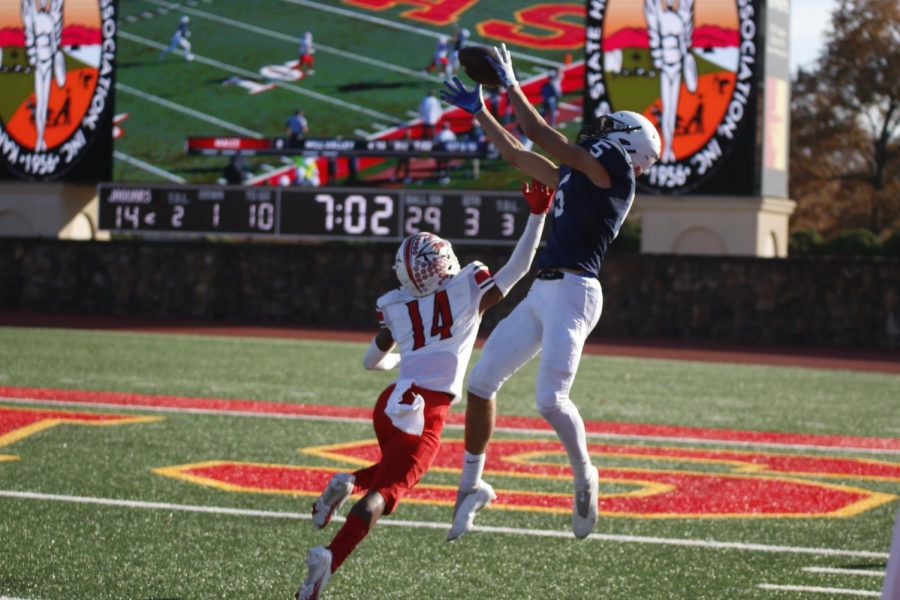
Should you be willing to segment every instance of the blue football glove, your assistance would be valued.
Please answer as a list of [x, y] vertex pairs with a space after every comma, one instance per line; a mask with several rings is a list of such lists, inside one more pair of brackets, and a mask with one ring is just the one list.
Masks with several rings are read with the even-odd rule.
[[448, 104], [456, 106], [475, 116], [484, 108], [484, 104], [481, 85], [477, 84], [471, 91], [467, 90], [460, 80], [454, 76], [452, 83], [448, 81], [444, 82], [445, 89], [442, 89], [440, 93], [441, 99]]

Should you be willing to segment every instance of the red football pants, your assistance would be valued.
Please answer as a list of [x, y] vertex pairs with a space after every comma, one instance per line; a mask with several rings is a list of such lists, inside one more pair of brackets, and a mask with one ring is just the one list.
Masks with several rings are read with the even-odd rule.
[[379, 492], [385, 500], [385, 514], [391, 514], [399, 501], [406, 492], [418, 483], [433, 463], [440, 446], [440, 438], [451, 401], [451, 395], [413, 386], [406, 394], [417, 393], [424, 398], [424, 427], [421, 436], [409, 434], [396, 428], [384, 411], [388, 400], [395, 387], [393, 383], [380, 394], [373, 415], [373, 424], [382, 455], [378, 462], [354, 473], [357, 490], [371, 490]]

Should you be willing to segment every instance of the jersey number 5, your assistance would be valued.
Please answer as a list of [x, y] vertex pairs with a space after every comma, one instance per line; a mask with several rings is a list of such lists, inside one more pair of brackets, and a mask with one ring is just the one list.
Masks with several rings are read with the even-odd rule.
[[[449, 339], [452, 335], [451, 329], [453, 324], [453, 318], [449, 300], [446, 290], [440, 290], [433, 295], [433, 312], [431, 332], [431, 338], [438, 337], [442, 340]], [[411, 321], [413, 332], [413, 350], [418, 350], [426, 345], [424, 326], [419, 307], [419, 300], [413, 300], [406, 304]]]

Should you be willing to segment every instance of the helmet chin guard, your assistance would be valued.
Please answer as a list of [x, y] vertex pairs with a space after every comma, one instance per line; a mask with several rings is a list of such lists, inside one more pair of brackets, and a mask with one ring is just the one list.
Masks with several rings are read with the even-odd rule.
[[426, 296], [440, 290], [461, 268], [449, 242], [431, 233], [421, 232], [409, 236], [402, 242], [396, 255], [394, 269], [402, 288], [412, 295], [418, 297]]
[[628, 111], [618, 111], [613, 113], [599, 117], [592, 125], [584, 127], [579, 135], [578, 141], [579, 145], [589, 146], [598, 138], [606, 138], [616, 141], [628, 152], [633, 166], [637, 168], [638, 174], [646, 173], [659, 158], [661, 154], [661, 143], [658, 131], [648, 119], [639, 113]]

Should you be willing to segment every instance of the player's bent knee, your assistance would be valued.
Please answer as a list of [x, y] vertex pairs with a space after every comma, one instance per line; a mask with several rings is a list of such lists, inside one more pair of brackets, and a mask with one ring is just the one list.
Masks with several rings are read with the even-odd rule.
[[[382, 494], [377, 491], [369, 491], [354, 505], [351, 511], [366, 522], [371, 524], [375, 522], [380, 516], [386, 512], [388, 502]], [[391, 505], [395, 504], [391, 501]]]
[[567, 395], [553, 392], [538, 392], [536, 396], [536, 407], [539, 413], [544, 417], [560, 410], [572, 402]]
[[489, 367], [487, 367], [483, 361], [479, 361], [470, 373], [467, 385], [467, 392], [488, 400], [494, 399], [496, 395], [503, 383]]

